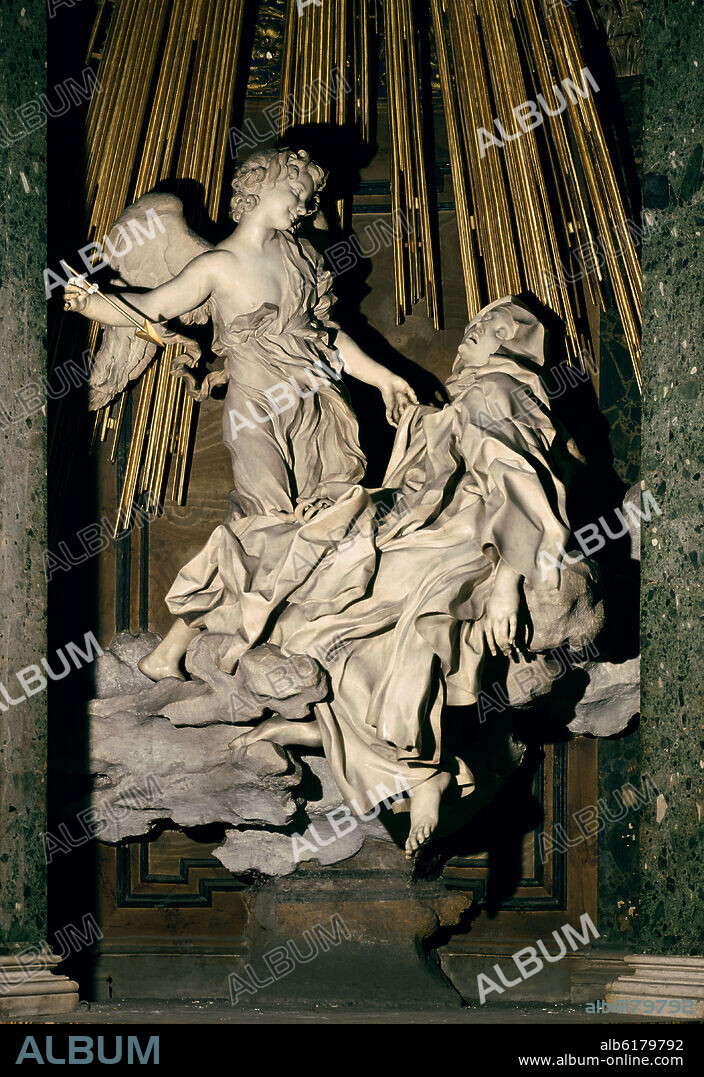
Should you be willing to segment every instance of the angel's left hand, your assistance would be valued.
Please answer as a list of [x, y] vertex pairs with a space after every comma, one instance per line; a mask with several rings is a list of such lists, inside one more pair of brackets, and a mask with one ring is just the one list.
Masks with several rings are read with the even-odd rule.
[[386, 418], [391, 425], [397, 426], [403, 412], [407, 407], [418, 402], [415, 392], [407, 382], [402, 377], [390, 373], [379, 386], [386, 409]]

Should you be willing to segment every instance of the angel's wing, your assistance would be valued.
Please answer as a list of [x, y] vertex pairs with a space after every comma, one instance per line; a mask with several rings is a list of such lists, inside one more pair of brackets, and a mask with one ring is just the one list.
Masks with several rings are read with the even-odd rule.
[[[124, 210], [105, 238], [104, 257], [120, 277], [110, 283], [138, 288], [154, 288], [174, 277], [196, 256], [212, 249], [211, 245], [193, 232], [186, 223], [181, 200], [173, 195], [162, 193], [148, 193]], [[132, 328], [106, 326], [90, 375], [89, 407], [95, 411], [108, 403], [132, 381], [140, 376], [155, 354], [156, 346], [136, 336]], [[159, 332], [166, 343], [185, 343], [189, 355], [181, 357], [181, 365], [194, 366], [200, 357], [200, 349], [193, 340], [160, 326]], [[203, 324], [211, 316], [207, 302], [182, 317], [185, 324]]]

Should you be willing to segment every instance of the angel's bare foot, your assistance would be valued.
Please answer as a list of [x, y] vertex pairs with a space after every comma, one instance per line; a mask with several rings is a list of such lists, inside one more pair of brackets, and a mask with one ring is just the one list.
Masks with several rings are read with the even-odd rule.
[[419, 849], [423, 845], [431, 838], [438, 826], [441, 800], [452, 779], [451, 775], [446, 772], [440, 772], [416, 787], [410, 800], [410, 809], [411, 823], [409, 835], [405, 845], [406, 859], [412, 859]]
[[186, 679], [179, 667], [178, 661], [174, 663], [159, 660], [157, 653], [157, 648], [138, 662], [138, 667], [141, 672], [152, 680], [157, 681], [169, 678], [175, 678], [183, 681]]
[[200, 628], [194, 628], [181, 619], [177, 618], [159, 645], [151, 652], [138, 662], [138, 667], [141, 672], [154, 681], [158, 681], [170, 677], [185, 681], [185, 675], [181, 672], [179, 664], [185, 653], [190, 642], [199, 632]]
[[311, 747], [322, 747], [322, 740], [317, 721], [293, 721], [278, 717], [273, 717], [262, 722], [255, 728], [243, 734], [232, 742], [233, 747], [243, 747], [261, 740], [267, 740], [281, 746], [288, 746], [293, 745]]

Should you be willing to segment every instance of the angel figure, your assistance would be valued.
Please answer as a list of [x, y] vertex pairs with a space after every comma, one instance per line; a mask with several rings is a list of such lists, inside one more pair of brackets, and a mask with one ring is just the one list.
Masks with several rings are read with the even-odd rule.
[[[294, 234], [300, 219], [318, 211], [318, 197], [328, 177], [305, 150], [264, 150], [251, 155], [235, 172], [230, 211], [236, 230], [214, 247], [186, 228], [180, 201], [171, 195], [146, 194], [124, 212], [110, 236], [119, 246], [119, 230], [155, 211], [162, 227], [150, 241], [120, 254], [111, 243], [111, 264], [127, 284], [152, 290], [119, 292], [117, 304], [152, 321], [165, 341], [183, 339], [167, 323], [176, 318], [190, 324], [213, 320], [213, 351], [224, 359], [224, 370], [205, 379], [203, 394], [218, 383], [227, 385], [223, 414], [223, 434], [232, 462], [234, 484], [228, 534], [235, 541], [243, 567], [250, 556], [259, 558], [262, 529], [266, 530], [268, 556], [275, 562], [276, 535], [308, 520], [335, 498], [340, 488], [356, 483], [364, 473], [365, 460], [359, 444], [357, 422], [341, 378], [340, 364], [356, 378], [381, 390], [389, 422], [396, 425], [405, 407], [418, 401], [409, 383], [372, 359], [330, 317], [333, 278], [310, 242]], [[91, 406], [100, 407], [143, 371], [154, 353], [154, 346], [126, 330], [133, 324], [98, 295], [86, 295], [85, 287], [73, 281], [64, 289], [65, 306], [106, 327], [91, 377]], [[161, 644], [139, 666], [150, 678], [183, 677], [178, 665], [187, 645], [204, 622], [197, 617], [177, 618]], [[193, 585], [208, 591], [208, 565], [202, 565], [205, 575]], [[195, 362], [192, 344], [186, 362]]]

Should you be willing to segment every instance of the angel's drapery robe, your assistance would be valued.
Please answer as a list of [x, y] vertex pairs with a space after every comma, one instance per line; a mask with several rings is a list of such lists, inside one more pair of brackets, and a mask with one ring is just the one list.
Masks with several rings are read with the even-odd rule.
[[298, 498], [330, 496], [331, 485], [359, 481], [367, 464], [359, 444], [357, 422], [344, 387], [339, 356], [329, 341], [337, 326], [328, 315], [334, 299], [331, 276], [322, 259], [309, 242], [284, 232], [277, 235], [289, 286], [279, 306], [265, 302], [258, 309], [224, 324], [216, 308], [211, 309], [214, 326], [213, 350], [224, 359], [228, 386], [223, 411], [223, 436], [232, 460], [234, 488], [231, 498], [234, 515], [255, 516], [274, 511], [292, 512]]
[[267, 639], [288, 654], [308, 654], [323, 661], [332, 687], [330, 702], [315, 707], [327, 759], [341, 792], [352, 807], [370, 810], [387, 794], [375, 795], [377, 785], [393, 790], [398, 773], [411, 788], [443, 769], [455, 773], [460, 787], [471, 792], [472, 778], [463, 761], [444, 757], [440, 735], [442, 703], [472, 703], [478, 696], [484, 651], [478, 623], [485, 610], [499, 556], [524, 578], [526, 591], [550, 589], [559, 604], [560, 574], [543, 572], [540, 551], [555, 553], [568, 536], [564, 512], [565, 492], [554, 473], [549, 449], [555, 432], [548, 416], [537, 405], [529, 416], [513, 390], [523, 382], [505, 370], [469, 374], [452, 385], [453, 402], [440, 411], [420, 405], [407, 410], [399, 427], [384, 486], [398, 494], [397, 506], [379, 523], [374, 504], [381, 496], [351, 484], [332, 507], [302, 526], [261, 519], [255, 544], [245, 550], [228, 528], [219, 528], [187, 569], [183, 582], [209, 579], [205, 593], [194, 586], [168, 596], [173, 613], [201, 613], [206, 627], [229, 636], [222, 667], [231, 669], [246, 648]]

